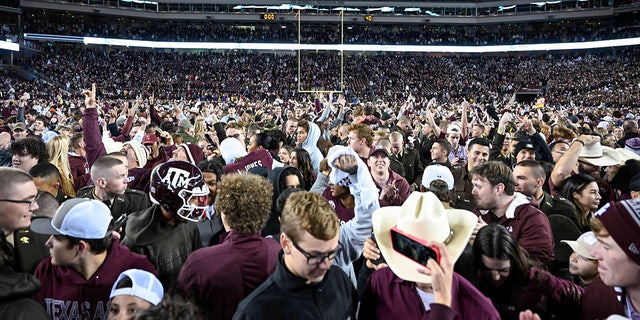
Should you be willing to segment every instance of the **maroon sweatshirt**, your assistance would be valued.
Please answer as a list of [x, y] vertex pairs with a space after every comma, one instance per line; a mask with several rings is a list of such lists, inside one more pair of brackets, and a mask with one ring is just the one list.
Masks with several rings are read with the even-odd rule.
[[34, 299], [43, 305], [49, 315], [54, 319], [107, 319], [109, 308], [108, 302], [112, 286], [121, 272], [132, 268], [148, 271], [156, 275], [156, 269], [145, 256], [134, 253], [120, 243], [115, 239], [107, 253], [107, 257], [99, 268], [88, 280], [74, 269], [69, 267], [52, 265], [51, 256], [42, 261], [37, 268], [34, 275], [38, 278], [42, 285], [42, 289], [35, 295]]

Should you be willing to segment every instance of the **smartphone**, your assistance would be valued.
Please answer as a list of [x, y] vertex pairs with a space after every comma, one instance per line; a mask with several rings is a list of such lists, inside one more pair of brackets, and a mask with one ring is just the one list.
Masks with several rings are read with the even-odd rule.
[[213, 146], [216, 145], [210, 135], [208, 133], [204, 135], [204, 136], [206, 140], [209, 144], [209, 145]]
[[393, 249], [397, 252], [414, 261], [422, 266], [426, 266], [429, 259], [434, 259], [439, 265], [440, 261], [440, 254], [438, 248], [433, 246], [430, 247], [426, 245], [427, 241], [407, 234], [393, 226], [390, 230], [392, 245]]
[[[378, 259], [374, 260], [370, 260], [372, 264], [377, 265], [378, 265], [381, 263], [386, 263], [386, 262], [383, 256], [382, 257], [382, 253], [380, 253], [380, 257]], [[378, 245], [377, 241], [375, 237], [375, 235], [372, 231], [371, 238], [377, 245]]]

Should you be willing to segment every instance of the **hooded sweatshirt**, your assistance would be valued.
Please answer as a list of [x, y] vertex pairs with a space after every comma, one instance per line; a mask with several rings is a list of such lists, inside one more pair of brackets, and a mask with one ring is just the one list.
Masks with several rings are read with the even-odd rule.
[[302, 142], [301, 147], [308, 151], [310, 156], [313, 168], [316, 175], [319, 173], [319, 169], [320, 163], [324, 158], [321, 152], [317, 146], [317, 143], [320, 137], [321, 133], [319, 127], [314, 123], [310, 121], [309, 124], [309, 131], [306, 139]]
[[146, 257], [132, 252], [120, 244], [118, 240], [114, 240], [111, 246], [107, 251], [107, 256], [101, 265], [91, 277], [87, 279], [73, 268], [53, 265], [50, 257], [43, 260], [35, 271], [35, 275], [42, 284], [42, 289], [33, 297], [36, 301], [43, 305], [51, 318], [56, 319], [108, 319], [109, 297], [113, 284], [122, 272], [129, 269], [141, 269], [156, 274], [156, 270]]
[[175, 282], [182, 266], [190, 254], [202, 246], [197, 224], [193, 222], [178, 222], [169, 225], [164, 219], [159, 205], [155, 204], [146, 210], [131, 214], [126, 225], [126, 235], [122, 243], [134, 252], [146, 255], [158, 271], [158, 277], [167, 292], [175, 286]]
[[284, 173], [288, 173], [290, 172], [298, 176], [298, 177], [302, 185], [303, 180], [302, 176], [296, 168], [292, 167], [279, 167], [275, 168], [269, 172], [268, 178], [273, 187], [273, 194], [272, 207], [270, 215], [267, 221], [265, 226], [261, 232], [262, 236], [267, 236], [277, 234], [280, 230], [280, 224], [278, 218], [278, 214], [276, 211], [276, 202], [282, 191], [287, 187], [281, 188], [280, 183], [281, 178]]
[[528, 198], [522, 194], [516, 192], [512, 201], [503, 216], [499, 218], [493, 214], [486, 210], [479, 210], [480, 215], [486, 223], [497, 223], [505, 227], [511, 234], [521, 247], [525, 249], [533, 260], [541, 262], [544, 266], [549, 267], [554, 260], [554, 241], [550, 223], [546, 215], [530, 202]]

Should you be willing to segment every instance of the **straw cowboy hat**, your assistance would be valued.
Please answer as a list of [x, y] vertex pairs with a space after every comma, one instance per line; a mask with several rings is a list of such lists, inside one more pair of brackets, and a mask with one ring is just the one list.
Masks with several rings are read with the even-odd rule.
[[614, 149], [609, 147], [602, 146], [599, 142], [596, 143], [588, 146], [584, 146], [579, 155], [579, 161], [583, 161], [592, 165], [601, 167], [606, 166], [610, 166], [615, 165], [619, 162], [618, 157], [618, 153]]
[[373, 228], [378, 246], [388, 265], [399, 278], [409, 281], [424, 283], [431, 283], [431, 278], [417, 272], [418, 267], [417, 263], [394, 250], [392, 246], [390, 229], [395, 227], [408, 234], [427, 241], [432, 240], [442, 242], [446, 245], [448, 254], [453, 263], [461, 254], [469, 240], [477, 223], [477, 216], [468, 210], [446, 209], [434, 193], [429, 192], [425, 193], [413, 192], [401, 207], [391, 206], [380, 208], [373, 213], [372, 218]]

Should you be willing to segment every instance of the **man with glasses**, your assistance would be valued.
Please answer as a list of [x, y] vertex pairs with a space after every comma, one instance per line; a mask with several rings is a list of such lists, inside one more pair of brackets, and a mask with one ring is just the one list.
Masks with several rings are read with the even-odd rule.
[[332, 153], [327, 160], [333, 169], [330, 178], [332, 183], [349, 188], [356, 200], [355, 217], [341, 226], [338, 218], [330, 204], [318, 194], [309, 192], [299, 192], [291, 194], [282, 211], [280, 242], [282, 248], [274, 274], [244, 300], [238, 306], [234, 319], [255, 319], [264, 317], [265, 310], [269, 310], [269, 318], [282, 319], [354, 319], [357, 303], [357, 295], [354, 284], [356, 279], [350, 263], [361, 255], [364, 242], [372, 232], [371, 213], [380, 207], [377, 198], [368, 196], [376, 193], [375, 185], [363, 162], [352, 149], [343, 147]]
[[27, 173], [21, 170], [12, 168], [0, 168], [0, 181], [5, 182], [0, 185], [0, 248], [7, 256], [10, 264], [15, 271], [33, 273], [39, 262], [48, 256], [48, 250], [44, 245], [48, 237], [29, 232], [33, 212], [39, 209], [37, 202], [38, 198], [38, 191], [32, 177]]
[[264, 311], [270, 308], [270, 317], [276, 319], [346, 319], [350, 317], [354, 320], [357, 303], [357, 294], [355, 288], [346, 275], [336, 266], [332, 266], [334, 260], [342, 248], [339, 242], [339, 221], [328, 202], [315, 193], [299, 192], [291, 195], [285, 205], [281, 219], [282, 231], [280, 240], [282, 249], [275, 273], [270, 277], [238, 306], [234, 319], [257, 319], [264, 316]]

